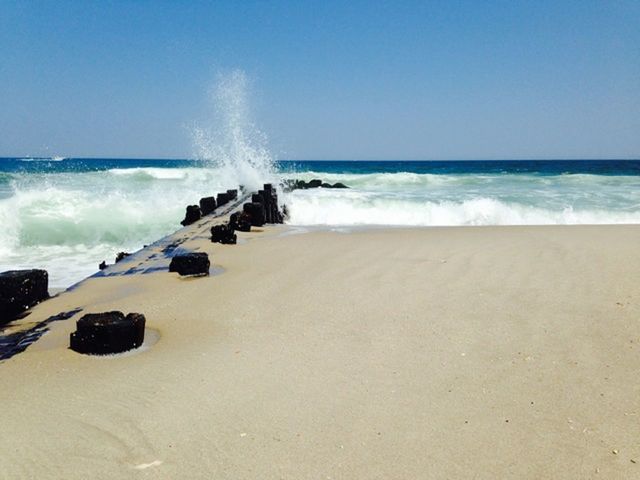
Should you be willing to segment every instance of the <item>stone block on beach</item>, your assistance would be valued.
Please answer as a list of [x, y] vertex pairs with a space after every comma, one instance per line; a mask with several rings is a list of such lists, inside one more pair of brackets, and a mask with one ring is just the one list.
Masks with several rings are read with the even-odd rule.
[[119, 353], [140, 347], [144, 341], [145, 319], [144, 315], [137, 313], [131, 313], [126, 316], [121, 312], [116, 311], [102, 313], [86, 314], [77, 321], [77, 331], [70, 334], [70, 348], [78, 353], [100, 355]]
[[201, 198], [199, 202], [201, 213], [203, 216], [208, 214], [212, 212], [216, 209], [217, 205], [215, 197], [207, 197]]
[[231, 225], [219, 224], [221, 225], [214, 225], [211, 229], [211, 241], [215, 243], [228, 244], [236, 244], [237, 240], [237, 237]]
[[251, 230], [251, 220], [250, 216], [243, 212], [241, 214], [240, 212], [238, 219], [237, 218], [236, 230], [244, 232], [250, 232]]
[[243, 206], [243, 212], [247, 214], [251, 219], [251, 226], [262, 226], [266, 223], [265, 213], [265, 209], [263, 204], [258, 202], [253, 202], [249, 203], [245, 203]]
[[234, 212], [234, 213], [230, 215], [229, 221], [228, 224], [228, 228], [232, 230], [237, 230], [238, 218], [239, 220], [240, 213], [238, 212]]
[[180, 223], [184, 226], [189, 225], [201, 219], [201, 211], [199, 205], [191, 205], [186, 207], [186, 212], [185, 219]]
[[251, 232], [251, 219], [246, 213], [242, 212], [236, 212], [231, 215], [228, 225], [228, 229], [246, 232]]
[[189, 275], [208, 275], [209, 273], [210, 261], [206, 252], [190, 252], [185, 254], [175, 255], [170, 262], [169, 271], [178, 273], [182, 276]]
[[238, 194], [238, 190], [236, 189], [230, 189], [226, 192], [229, 198], [229, 200], [233, 200], [237, 198]]
[[20, 270], [6, 271], [0, 274], [0, 324], [12, 320], [21, 313], [40, 302], [48, 298], [48, 273], [44, 270], [32, 269], [34, 270]]
[[265, 200], [265, 211], [266, 223], [272, 223], [274, 224], [283, 223], [283, 216], [279, 209], [278, 200], [278, 196], [272, 184], [264, 184], [264, 189], [260, 191]]
[[230, 200], [229, 194], [225, 192], [226, 193], [218, 193], [216, 199], [218, 207], [220, 207], [228, 203]]

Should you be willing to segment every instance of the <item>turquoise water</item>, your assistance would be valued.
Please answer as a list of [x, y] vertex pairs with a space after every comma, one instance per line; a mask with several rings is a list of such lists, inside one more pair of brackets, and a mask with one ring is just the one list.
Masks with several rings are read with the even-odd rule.
[[257, 170], [254, 165], [237, 168], [231, 164], [218, 165], [188, 160], [9, 158], [0, 161], [0, 269], [36, 267], [49, 269], [52, 286], [67, 286], [95, 272], [100, 260], [111, 262], [119, 250], [134, 250], [177, 229], [187, 204], [197, 203], [199, 198], [243, 184], [256, 187], [258, 181], [278, 181], [284, 178], [322, 179], [331, 183], [341, 182], [351, 186], [348, 190], [318, 189], [292, 192], [281, 197], [289, 206], [291, 225], [331, 227], [337, 226], [400, 225], [407, 226], [640, 223], [640, 161], [567, 161], [365, 162], [279, 162], [275, 168]]

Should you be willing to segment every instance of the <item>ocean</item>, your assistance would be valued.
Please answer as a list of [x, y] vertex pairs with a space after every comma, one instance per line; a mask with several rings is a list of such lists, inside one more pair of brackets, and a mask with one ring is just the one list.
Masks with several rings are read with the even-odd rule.
[[43, 268], [49, 271], [51, 287], [66, 287], [96, 272], [100, 261], [111, 263], [118, 251], [134, 251], [179, 228], [187, 204], [197, 203], [199, 198], [243, 184], [255, 188], [262, 182], [292, 178], [308, 180], [319, 178], [329, 183], [342, 182], [351, 188], [299, 190], [281, 196], [290, 213], [287, 223], [302, 228], [339, 228], [378, 226], [541, 225], [548, 224], [640, 224], [640, 160], [458, 161], [282, 161], [259, 165], [229, 165], [190, 160], [42, 158], [0, 158], [0, 271], [17, 268]]

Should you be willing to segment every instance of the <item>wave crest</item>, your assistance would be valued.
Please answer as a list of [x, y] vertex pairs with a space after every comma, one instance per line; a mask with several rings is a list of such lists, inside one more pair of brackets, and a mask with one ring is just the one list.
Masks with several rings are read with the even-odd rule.
[[439, 226], [506, 225], [597, 224], [617, 224], [640, 223], [640, 212], [616, 211], [597, 209], [577, 209], [571, 206], [547, 208], [483, 197], [472, 198], [459, 201], [437, 201], [393, 195], [373, 195], [361, 192], [335, 193], [320, 192], [312, 194], [294, 192], [288, 196], [287, 203], [290, 214], [288, 224], [306, 226], [318, 225], [335, 226], [386, 226]]

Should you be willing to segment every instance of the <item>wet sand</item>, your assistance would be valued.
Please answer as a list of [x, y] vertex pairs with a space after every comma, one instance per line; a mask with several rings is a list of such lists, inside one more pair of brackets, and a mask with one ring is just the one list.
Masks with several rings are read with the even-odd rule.
[[[319, 232], [286, 236], [287, 227], [269, 227], [260, 232], [241, 234], [243, 244], [232, 246], [212, 244], [200, 233], [181, 246], [208, 252], [218, 275], [185, 280], [154, 266], [153, 273], [94, 278], [38, 306], [16, 328], [79, 307], [84, 312], [50, 325], [50, 331], [24, 352], [0, 363], [0, 400], [3, 406], [0, 465], [0, 478], [104, 478], [353, 479], [640, 478], [640, 226], [491, 227], [371, 230], [351, 233]], [[145, 313], [151, 344], [136, 352], [114, 357], [86, 357], [67, 349], [69, 336], [82, 313], [114, 310]]]

